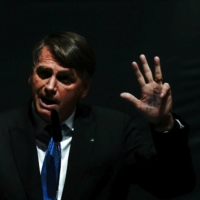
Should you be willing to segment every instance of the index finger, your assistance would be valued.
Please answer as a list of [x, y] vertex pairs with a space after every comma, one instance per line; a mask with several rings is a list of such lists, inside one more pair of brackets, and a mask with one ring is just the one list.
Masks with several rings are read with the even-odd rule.
[[160, 63], [160, 59], [157, 55], [155, 58], [154, 56], [155, 70], [155, 82], [160, 83], [162, 83], [162, 77], [163, 79], [162, 74]]
[[149, 82], [153, 82], [153, 78], [151, 70], [149, 66], [146, 58], [145, 55], [141, 54], [143, 55], [140, 55], [140, 59], [143, 67], [144, 74], [146, 78], [148, 81]]
[[135, 72], [135, 74], [141, 87], [142, 87], [146, 84], [145, 81], [145, 80], [136, 62], [132, 62], [132, 65]]

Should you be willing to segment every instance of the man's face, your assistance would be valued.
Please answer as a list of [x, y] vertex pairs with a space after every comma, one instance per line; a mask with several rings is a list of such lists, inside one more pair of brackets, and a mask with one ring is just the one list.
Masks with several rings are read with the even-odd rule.
[[71, 68], [65, 68], [56, 62], [53, 57], [52, 54], [47, 46], [43, 47], [43, 48], [39, 57], [39, 60], [34, 67], [33, 72], [29, 79], [29, 83], [32, 89], [32, 95], [33, 101], [36, 111], [45, 121], [50, 122], [51, 118], [51, 110], [55, 109], [58, 112], [60, 121], [61, 122], [71, 115], [76, 105], [78, 99], [85, 97], [88, 91], [90, 85], [89, 82], [83, 82], [75, 70]]

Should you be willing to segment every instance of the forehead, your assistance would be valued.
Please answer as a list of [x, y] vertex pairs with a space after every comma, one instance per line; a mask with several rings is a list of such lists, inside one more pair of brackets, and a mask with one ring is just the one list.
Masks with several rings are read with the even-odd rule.
[[49, 46], [44, 46], [41, 50], [38, 57], [38, 61], [35, 64], [34, 68], [37, 69], [39, 68], [37, 67], [42, 67], [44, 69], [52, 71], [52, 73], [60, 73], [61, 71], [66, 72], [68, 71], [72, 75], [79, 78], [80, 79], [84, 82], [88, 82], [89, 80], [84, 78], [84, 73], [78, 69], [75, 68], [70, 66], [69, 68], [67, 64], [66, 65], [59, 63], [54, 57], [54, 56], [51, 51], [51, 48], [47, 47]]
[[38, 68], [36, 67], [51, 68], [57, 70], [63, 70], [68, 71], [68, 70], [72, 71], [76, 71], [72, 68], [67, 68], [58, 63], [55, 59], [52, 53], [51, 52], [50, 48], [48, 46], [44, 46], [41, 51], [39, 55], [38, 62], [37, 62], [35, 67]]
[[44, 46], [41, 51], [39, 55], [39, 57], [38, 61], [40, 62], [48, 60], [51, 61], [51, 60], [55, 62], [56, 62], [54, 58], [53, 59], [53, 54], [51, 52], [50, 48], [48, 46]]
[[75, 76], [81, 78], [79, 73], [73, 68], [68, 68], [64, 66], [63, 66], [56, 61], [52, 53], [51, 52], [50, 48], [48, 46], [44, 46], [41, 51], [39, 57], [38, 61], [35, 66], [36, 69], [40, 69], [46, 70], [50, 71], [49, 70], [53, 73], [58, 73], [62, 72], [65, 73], [65, 72], [69, 74], [67, 75]]

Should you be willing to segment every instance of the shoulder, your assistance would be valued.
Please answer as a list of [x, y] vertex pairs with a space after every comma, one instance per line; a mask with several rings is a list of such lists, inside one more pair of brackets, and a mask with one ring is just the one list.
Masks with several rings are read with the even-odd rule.
[[1, 128], [3, 126], [13, 126], [19, 124], [23, 121], [27, 121], [29, 118], [28, 109], [24, 107], [20, 108], [18, 108], [11, 110], [10, 110], [0, 113], [0, 124]]
[[12, 119], [15, 118], [17, 119], [20, 115], [22, 109], [18, 108], [16, 109], [5, 111], [0, 113], [0, 121], [9, 121], [12, 117]]
[[128, 114], [124, 113], [120, 111], [109, 108], [96, 106], [92, 105], [87, 105], [79, 104], [78, 107], [79, 113], [84, 113], [84, 117], [87, 117], [93, 120], [94, 121], [107, 124], [115, 124], [117, 125], [129, 122], [131, 119]]
[[115, 119], [127, 117], [130, 117], [127, 114], [120, 111], [109, 108], [96, 106], [92, 106], [92, 110], [94, 114], [95, 113], [96, 116], [107, 118], [111, 117]]

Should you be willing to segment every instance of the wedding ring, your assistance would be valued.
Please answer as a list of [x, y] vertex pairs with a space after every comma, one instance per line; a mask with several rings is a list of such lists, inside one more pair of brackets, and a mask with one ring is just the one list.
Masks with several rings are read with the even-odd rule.
[[158, 83], [163, 81], [163, 78], [155, 78], [155, 82], [157, 82]]

